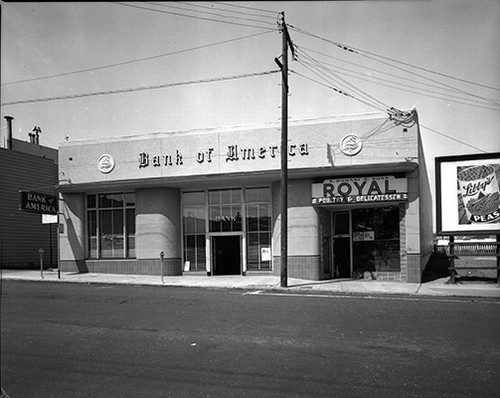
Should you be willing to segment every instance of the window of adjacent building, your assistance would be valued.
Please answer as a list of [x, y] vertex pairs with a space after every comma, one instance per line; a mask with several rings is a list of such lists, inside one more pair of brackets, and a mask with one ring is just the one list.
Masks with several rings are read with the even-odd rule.
[[245, 190], [246, 217], [247, 253], [247, 266], [248, 270], [262, 270], [271, 268], [271, 203], [270, 190], [267, 186], [266, 188], [249, 188]]
[[131, 258], [135, 257], [135, 193], [102, 193], [98, 194], [87, 195], [87, 212], [88, 254], [89, 258]]
[[383, 272], [400, 272], [400, 232], [399, 234], [400, 215], [399, 206], [391, 206], [389, 207], [379, 207], [367, 209], [352, 210], [353, 267], [353, 272], [355, 276], [362, 273], [370, 268], [372, 271]]

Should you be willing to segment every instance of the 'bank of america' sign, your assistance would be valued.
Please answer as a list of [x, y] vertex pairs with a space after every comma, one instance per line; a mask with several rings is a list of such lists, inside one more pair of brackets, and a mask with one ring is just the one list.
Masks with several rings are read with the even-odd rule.
[[20, 191], [20, 210], [36, 213], [43, 214], [47, 214], [58, 215], [58, 202], [57, 197], [53, 195], [49, 195], [42, 193], [30, 191]]

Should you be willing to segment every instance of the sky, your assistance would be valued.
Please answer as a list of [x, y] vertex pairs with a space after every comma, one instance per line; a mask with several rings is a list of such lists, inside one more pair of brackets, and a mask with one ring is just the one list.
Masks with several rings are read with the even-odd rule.
[[279, 122], [281, 115], [281, 77], [277, 70], [275, 60], [282, 52], [282, 34], [277, 30], [278, 13], [283, 12], [297, 56], [296, 61], [289, 56], [289, 119], [297, 120], [387, 111], [391, 106], [404, 111], [416, 106], [421, 126], [422, 140], [431, 181], [436, 156], [500, 152], [500, 0], [392, 1], [176, 2], [1, 2], [1, 135], [3, 144], [6, 130], [5, 115], [13, 116], [13, 137], [25, 141], [35, 125], [41, 127], [40, 144], [56, 148], [66, 139], [72, 140]]

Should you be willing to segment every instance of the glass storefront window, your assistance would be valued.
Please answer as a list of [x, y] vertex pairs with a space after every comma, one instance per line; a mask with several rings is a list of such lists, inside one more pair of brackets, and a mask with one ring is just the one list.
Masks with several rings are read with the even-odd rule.
[[206, 242], [204, 233], [199, 235], [184, 235], [184, 261], [189, 262], [189, 267], [190, 271], [204, 271], [206, 268], [206, 252], [205, 250]]
[[[127, 250], [126, 257], [130, 258], [134, 258], [136, 256], [135, 245], [135, 209], [131, 208], [126, 208], [126, 241], [127, 245], [126, 246]], [[135, 204], [135, 200], [133, 203]]]
[[271, 269], [271, 259], [270, 255], [271, 241], [271, 213], [270, 192], [270, 188], [253, 188], [246, 190], [246, 220], [247, 242], [247, 268], [250, 270], [258, 270]]
[[102, 208], [114, 208], [123, 207], [124, 205], [124, 198], [122, 193], [117, 193], [119, 194], [100, 194], [99, 197], [99, 207]]
[[352, 210], [352, 225], [353, 231], [352, 235], [353, 245], [353, 269], [354, 277], [362, 275], [365, 271], [388, 272], [400, 272], [400, 240], [399, 227], [400, 219], [399, 208], [397, 206]]
[[205, 205], [205, 192], [203, 191], [198, 191], [194, 192], [183, 192], [182, 197], [182, 201], [183, 205]]
[[247, 188], [245, 192], [245, 201], [246, 203], [257, 202], [270, 202], [271, 200], [270, 188], [269, 187], [266, 187], [262, 188]]
[[350, 233], [349, 226], [349, 213], [347, 212], [340, 212], [335, 215], [334, 226], [334, 235], [346, 235]]
[[241, 203], [241, 194], [242, 188], [235, 188], [233, 189], [211, 190], [209, 192], [209, 205], [218, 204], [224, 204]]
[[[271, 269], [271, 191], [269, 187], [251, 188], [211, 189], [206, 191], [182, 192], [183, 216], [183, 245], [184, 261], [189, 261], [190, 270], [205, 270], [207, 262], [206, 255], [206, 239], [208, 233], [229, 233], [238, 232], [247, 234], [247, 269], [254, 270]], [[208, 218], [208, 231], [205, 223]], [[209, 200], [205, 205], [205, 198]], [[243, 210], [246, 212], [245, 220]]]
[[135, 193], [104, 193], [106, 194], [87, 195], [87, 228], [88, 254], [89, 258], [126, 258], [135, 257]]
[[87, 207], [88, 209], [92, 209], [96, 208], [96, 195], [87, 195]]
[[88, 224], [87, 229], [88, 227], [88, 234], [89, 256], [91, 258], [98, 258], [97, 239], [97, 211], [93, 210], [94, 211], [88, 211], [88, 221], [87, 219]]
[[235, 232], [242, 231], [242, 221], [241, 188], [239, 189], [209, 190], [209, 232]]
[[[206, 212], [205, 206], [185, 206], [183, 209], [183, 239], [184, 261], [189, 262], [189, 269], [192, 271], [206, 269], [206, 256], [205, 252], [206, 240], [205, 230]], [[200, 202], [204, 203], [204, 194], [202, 199], [199, 197], [195, 199], [192, 195], [188, 200], [188, 202]]]

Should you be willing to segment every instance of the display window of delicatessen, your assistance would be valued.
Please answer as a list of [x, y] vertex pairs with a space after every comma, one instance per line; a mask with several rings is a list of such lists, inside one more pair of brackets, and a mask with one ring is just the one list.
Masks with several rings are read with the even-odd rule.
[[312, 185], [312, 204], [322, 208], [327, 225], [323, 234], [323, 263], [324, 271], [332, 274], [333, 278], [362, 278], [368, 274], [373, 278], [384, 273], [401, 273], [401, 249], [400, 234], [401, 222], [405, 212], [405, 203], [408, 199], [407, 179], [390, 176], [372, 176], [370, 177], [353, 177], [330, 179]]

